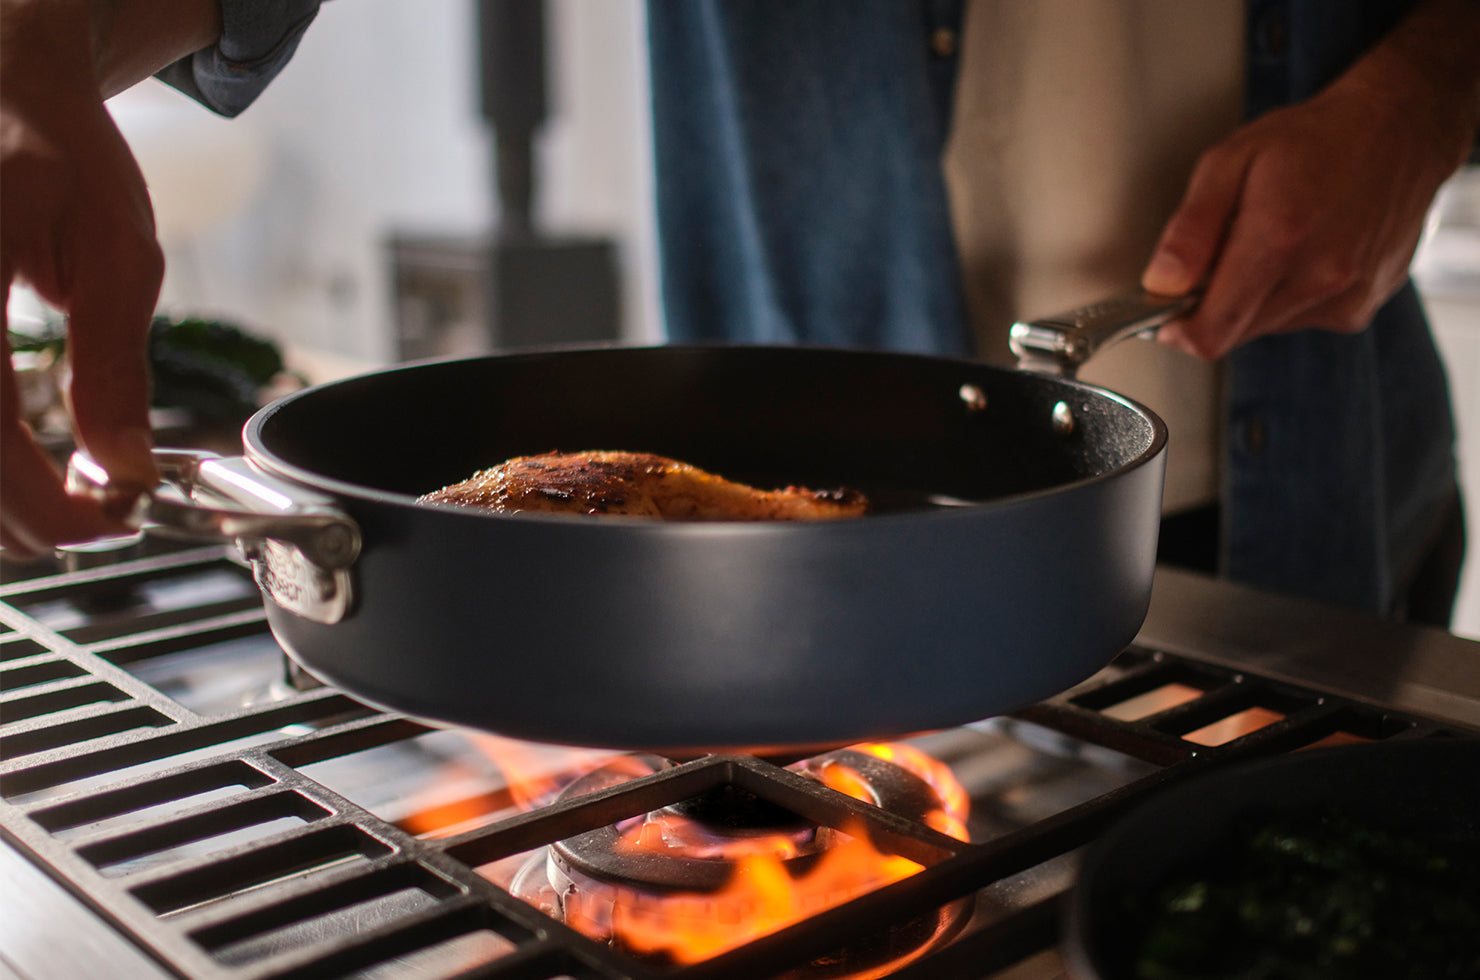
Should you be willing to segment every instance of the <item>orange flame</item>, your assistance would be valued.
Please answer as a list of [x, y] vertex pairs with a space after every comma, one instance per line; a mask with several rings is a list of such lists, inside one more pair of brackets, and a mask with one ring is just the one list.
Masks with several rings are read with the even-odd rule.
[[[526, 742], [470, 731], [467, 735], [482, 752], [497, 763], [504, 777], [511, 800], [520, 811], [527, 811], [548, 803], [573, 780], [613, 756], [612, 751], [590, 750]], [[647, 774], [649, 770], [633, 771], [629, 778]]]
[[941, 808], [926, 815], [925, 822], [934, 830], [963, 841], [969, 840], [966, 823], [970, 808], [969, 796], [948, 766], [914, 746], [901, 743], [880, 744], [872, 743], [853, 746], [855, 750], [869, 754], [893, 763], [913, 773], [929, 784], [941, 801]]
[[[503, 786], [488, 787], [484, 770], [452, 760], [443, 762], [444, 789], [450, 792], [463, 780], [477, 784], [478, 792], [417, 810], [396, 821], [401, 828], [418, 837], [442, 837], [485, 823], [498, 814], [508, 811], [527, 811], [549, 802], [573, 780], [612, 756], [612, 752], [539, 745], [476, 732], [467, 732], [463, 735], [487, 758], [497, 765]], [[651, 770], [633, 771], [626, 779], [645, 775]]]
[[[751, 853], [738, 857], [728, 884], [714, 894], [683, 893], [678, 895], [640, 896], [623, 888], [609, 910], [609, 922], [601, 921], [605, 916], [590, 909], [591, 902], [566, 902], [566, 923], [592, 937], [613, 939], [624, 948], [641, 955], [663, 955], [675, 963], [688, 964], [702, 961], [921, 870], [921, 866], [908, 859], [881, 853], [872, 845], [862, 827], [849, 827], [850, 833], [836, 832], [837, 840], [803, 876], [794, 879], [779, 854]], [[641, 848], [634, 837], [629, 846]]]
[[[798, 873], [786, 864], [803, 853], [794, 837], [779, 833], [727, 840], [724, 852], [735, 864], [727, 883], [716, 893], [651, 894], [620, 886], [595, 885], [593, 890], [567, 895], [563, 910], [566, 923], [592, 937], [613, 942], [637, 954], [660, 955], [679, 965], [702, 961], [920, 871], [922, 866], [909, 859], [877, 850], [863, 825], [851, 822], [838, 829], [819, 828], [816, 844], [821, 852]], [[963, 840], [969, 799], [948, 768], [910, 745], [867, 745], [853, 747], [910, 770], [935, 788], [943, 804], [925, 818], [930, 827]], [[685, 841], [691, 837], [680, 815], [655, 813], [624, 831], [617, 846], [625, 851], [685, 855]], [[851, 797], [872, 803], [876, 801], [867, 780], [843, 763], [832, 761], [813, 772], [824, 784]]]

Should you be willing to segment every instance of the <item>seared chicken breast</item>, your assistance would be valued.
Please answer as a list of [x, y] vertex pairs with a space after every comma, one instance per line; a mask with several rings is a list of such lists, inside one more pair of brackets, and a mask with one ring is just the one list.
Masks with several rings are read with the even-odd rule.
[[764, 490], [724, 479], [697, 467], [658, 455], [611, 451], [589, 451], [517, 457], [478, 473], [468, 479], [422, 496], [419, 500], [485, 508], [505, 512], [538, 512], [633, 516], [684, 521], [805, 521], [861, 517], [869, 507], [863, 494], [846, 489], [821, 491], [789, 486], [779, 490]]

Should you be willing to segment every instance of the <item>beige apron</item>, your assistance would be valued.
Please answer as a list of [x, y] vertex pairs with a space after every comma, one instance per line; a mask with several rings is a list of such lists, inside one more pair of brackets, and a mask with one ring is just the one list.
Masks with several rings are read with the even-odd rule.
[[[1200, 152], [1238, 125], [1243, 109], [1243, 1], [1239, 0], [971, 0], [963, 29], [961, 70], [952, 133], [944, 162], [970, 309], [981, 355], [992, 362], [1012, 363], [1005, 332], [1014, 320], [1053, 313], [1134, 286]], [[1219, 368], [1153, 343], [1132, 341], [1097, 356], [1081, 376], [1144, 402], [1166, 419], [1171, 431], [1165, 511], [1174, 513], [1217, 500], [1221, 405]]]

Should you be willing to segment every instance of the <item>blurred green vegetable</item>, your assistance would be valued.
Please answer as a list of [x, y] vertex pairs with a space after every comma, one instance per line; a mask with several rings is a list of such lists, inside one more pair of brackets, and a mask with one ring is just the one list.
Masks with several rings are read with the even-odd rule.
[[1457, 980], [1480, 977], [1480, 851], [1473, 843], [1429, 841], [1368, 825], [1335, 812], [1294, 816], [1248, 827], [1211, 866], [1170, 884], [1161, 895], [1134, 965], [1139, 980]]
[[153, 404], [157, 407], [183, 408], [192, 412], [199, 421], [240, 424], [260, 406], [260, 393], [285, 369], [279, 348], [270, 341], [249, 334], [237, 326], [215, 320], [191, 319], [175, 320], [160, 316], [152, 321], [149, 338], [149, 358], [153, 375]]
[[[217, 320], [156, 316], [150, 325], [148, 353], [153, 383], [152, 406], [185, 409], [200, 423], [239, 425], [260, 406], [262, 392], [286, 371], [280, 350], [273, 342], [251, 334], [236, 325]], [[61, 323], [47, 323], [31, 334], [10, 331], [11, 348], [17, 352], [47, 352], [57, 359], [65, 352], [66, 336]]]

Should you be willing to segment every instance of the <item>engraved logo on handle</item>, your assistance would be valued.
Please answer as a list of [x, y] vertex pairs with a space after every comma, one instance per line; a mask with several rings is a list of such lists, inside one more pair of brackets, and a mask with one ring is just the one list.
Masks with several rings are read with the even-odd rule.
[[328, 571], [308, 561], [297, 547], [274, 539], [267, 539], [257, 542], [241, 542], [243, 553], [251, 563], [255, 579], [261, 591], [285, 610], [315, 622], [330, 624], [340, 621], [348, 613], [351, 595], [348, 572], [344, 569]]

